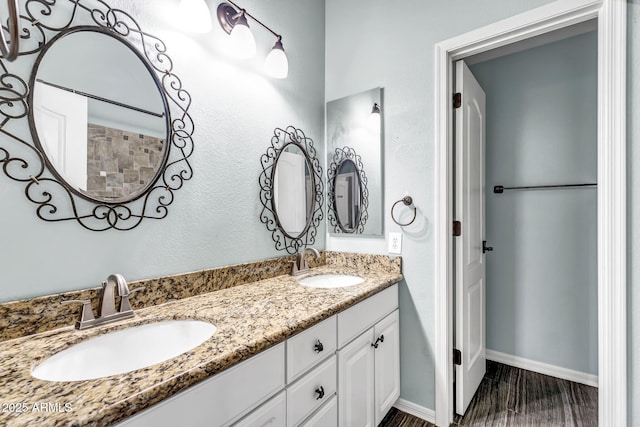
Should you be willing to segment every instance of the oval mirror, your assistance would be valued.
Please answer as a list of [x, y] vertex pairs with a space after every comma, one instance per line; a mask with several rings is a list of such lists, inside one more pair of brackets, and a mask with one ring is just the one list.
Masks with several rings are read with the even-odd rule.
[[283, 147], [276, 161], [273, 179], [273, 201], [276, 218], [283, 230], [289, 237], [296, 238], [300, 236], [307, 230], [314, 210], [315, 179], [311, 169], [310, 161], [307, 154], [302, 147], [294, 143], [289, 143]]
[[97, 27], [77, 27], [59, 34], [45, 46], [36, 61], [30, 81], [32, 90], [29, 122], [35, 142], [53, 174], [73, 192], [85, 198], [103, 203], [121, 203], [133, 200], [145, 194], [161, 174], [167, 158], [170, 123], [167, 101], [155, 73], [138, 51], [125, 40]]
[[345, 159], [338, 165], [334, 181], [334, 195], [335, 211], [338, 223], [341, 229], [345, 232], [354, 232], [359, 226], [362, 209], [362, 185], [359, 172], [355, 163], [350, 159]]

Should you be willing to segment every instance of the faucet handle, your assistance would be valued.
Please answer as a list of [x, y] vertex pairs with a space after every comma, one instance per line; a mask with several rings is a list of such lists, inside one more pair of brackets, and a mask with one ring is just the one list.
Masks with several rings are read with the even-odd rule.
[[145, 289], [144, 285], [130, 290], [127, 294], [121, 296], [120, 308], [119, 312], [121, 313], [133, 311], [131, 305], [130, 306], [129, 296], [134, 293]]
[[83, 304], [80, 319], [76, 323], [76, 329], [83, 329], [86, 327], [90, 326], [91, 323], [95, 321], [95, 319], [91, 305], [91, 300], [66, 300], [61, 302], [62, 305], [67, 305], [76, 303]]

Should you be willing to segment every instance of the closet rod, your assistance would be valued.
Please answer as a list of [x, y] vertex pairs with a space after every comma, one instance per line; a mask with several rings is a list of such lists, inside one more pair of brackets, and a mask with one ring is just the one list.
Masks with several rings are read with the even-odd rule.
[[499, 186], [501, 185], [494, 186], [493, 192], [497, 194], [501, 194], [506, 190], [534, 189], [560, 188], [581, 187], [597, 187], [597, 183], [585, 183], [583, 184], [575, 184], [553, 185], [526, 186], [509, 187]]
[[158, 113], [147, 110], [137, 107], [133, 106], [109, 99], [87, 93], [52, 83], [44, 81], [40, 79], [36, 79], [37, 82], [41, 83], [63, 90], [77, 94], [92, 99], [107, 103], [129, 109], [157, 117], [164, 117], [164, 113]]

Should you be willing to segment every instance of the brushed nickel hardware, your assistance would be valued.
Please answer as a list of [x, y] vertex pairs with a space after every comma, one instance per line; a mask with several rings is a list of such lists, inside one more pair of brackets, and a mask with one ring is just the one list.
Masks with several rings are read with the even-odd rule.
[[406, 223], [401, 223], [395, 218], [394, 213], [395, 206], [402, 202], [406, 206], [411, 206], [413, 205], [413, 201], [411, 196], [406, 196], [401, 199], [397, 201], [392, 205], [391, 212], [391, 216], [393, 221], [400, 226], [407, 226], [411, 224], [415, 221], [417, 214], [417, 207], [413, 206], [413, 216], [411, 220]]
[[320, 254], [317, 249], [310, 247], [306, 247], [303, 251], [296, 254], [296, 260], [297, 261], [293, 262], [292, 275], [300, 275], [306, 273], [310, 270], [304, 255], [308, 252], [314, 253], [315, 260], [320, 258]]
[[91, 300], [66, 300], [61, 303], [63, 305], [67, 305], [75, 303], [79, 303], [82, 304], [82, 309], [80, 318], [75, 325], [76, 329], [83, 329], [82, 326], [89, 322], [94, 322], [95, 319], [91, 305]]
[[322, 352], [324, 348], [323, 345], [319, 339], [318, 339], [315, 344], [314, 346], [314, 350], [317, 354], [318, 353]]
[[[75, 325], [76, 329], [81, 330], [96, 326], [113, 322], [119, 320], [134, 317], [134, 312], [130, 304], [129, 298], [131, 294], [144, 289], [144, 287], [140, 287], [130, 290], [126, 281], [122, 275], [118, 274], [111, 274], [103, 284], [98, 312], [98, 317], [95, 317], [92, 310], [90, 300], [69, 300], [61, 302], [64, 305], [75, 303], [79, 303], [83, 304], [80, 318]], [[115, 308], [115, 290], [117, 286], [120, 305], [117, 312]]]

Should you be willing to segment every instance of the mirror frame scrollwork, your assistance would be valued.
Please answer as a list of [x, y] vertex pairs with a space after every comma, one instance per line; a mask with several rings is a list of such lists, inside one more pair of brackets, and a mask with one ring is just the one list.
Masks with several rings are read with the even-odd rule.
[[[275, 128], [271, 141], [271, 146], [267, 149], [266, 153], [261, 155], [260, 162], [262, 167], [262, 171], [259, 177], [261, 209], [260, 219], [271, 233], [277, 250], [285, 250], [290, 254], [298, 253], [303, 248], [314, 244], [317, 234], [317, 230], [323, 218], [323, 202], [324, 198], [323, 173], [312, 139], [307, 137], [302, 130], [289, 125], [286, 129]], [[313, 180], [312, 184], [314, 205], [303, 230], [298, 236], [291, 236], [283, 227], [278, 216], [275, 201], [274, 187], [276, 168], [280, 155], [288, 145], [294, 145], [303, 152]]]
[[[364, 232], [364, 228], [368, 218], [368, 190], [367, 185], [368, 181], [364, 169], [361, 157], [353, 148], [349, 147], [335, 148], [327, 173], [327, 197], [329, 201], [327, 217], [330, 224], [333, 228], [333, 232], [337, 233], [354, 234], [360, 234]], [[356, 167], [359, 179], [360, 187], [360, 204], [361, 208], [356, 228], [349, 229], [345, 228], [339, 219], [337, 212], [335, 192], [335, 183], [340, 167], [346, 159], [352, 161]]]
[[[26, 0], [21, 18], [20, 49], [17, 59], [11, 64], [4, 58], [0, 57], [0, 152], [0, 163], [5, 176], [24, 185], [26, 198], [37, 206], [36, 213], [41, 220], [52, 222], [75, 221], [90, 231], [130, 230], [138, 226], [143, 219], [161, 219], [167, 217], [169, 205], [174, 201], [174, 193], [193, 177], [193, 170], [188, 160], [193, 153], [194, 122], [188, 112], [192, 97], [183, 87], [180, 79], [173, 72], [173, 62], [166, 52], [166, 46], [162, 40], [142, 30], [134, 18], [122, 10], [113, 8], [101, 0], [68, 0], [62, 7], [57, 0]], [[50, 165], [35, 137], [21, 137], [19, 132], [9, 130], [30, 115], [32, 92], [26, 77], [10, 70], [9, 65], [17, 64], [30, 70], [35, 68], [52, 40], [59, 38], [63, 33], [77, 31], [77, 27], [86, 30], [92, 28], [116, 38], [134, 50], [150, 72], [164, 101], [168, 127], [165, 156], [153, 183], [142, 192], [127, 200], [107, 201], [93, 199], [71, 188]]]

